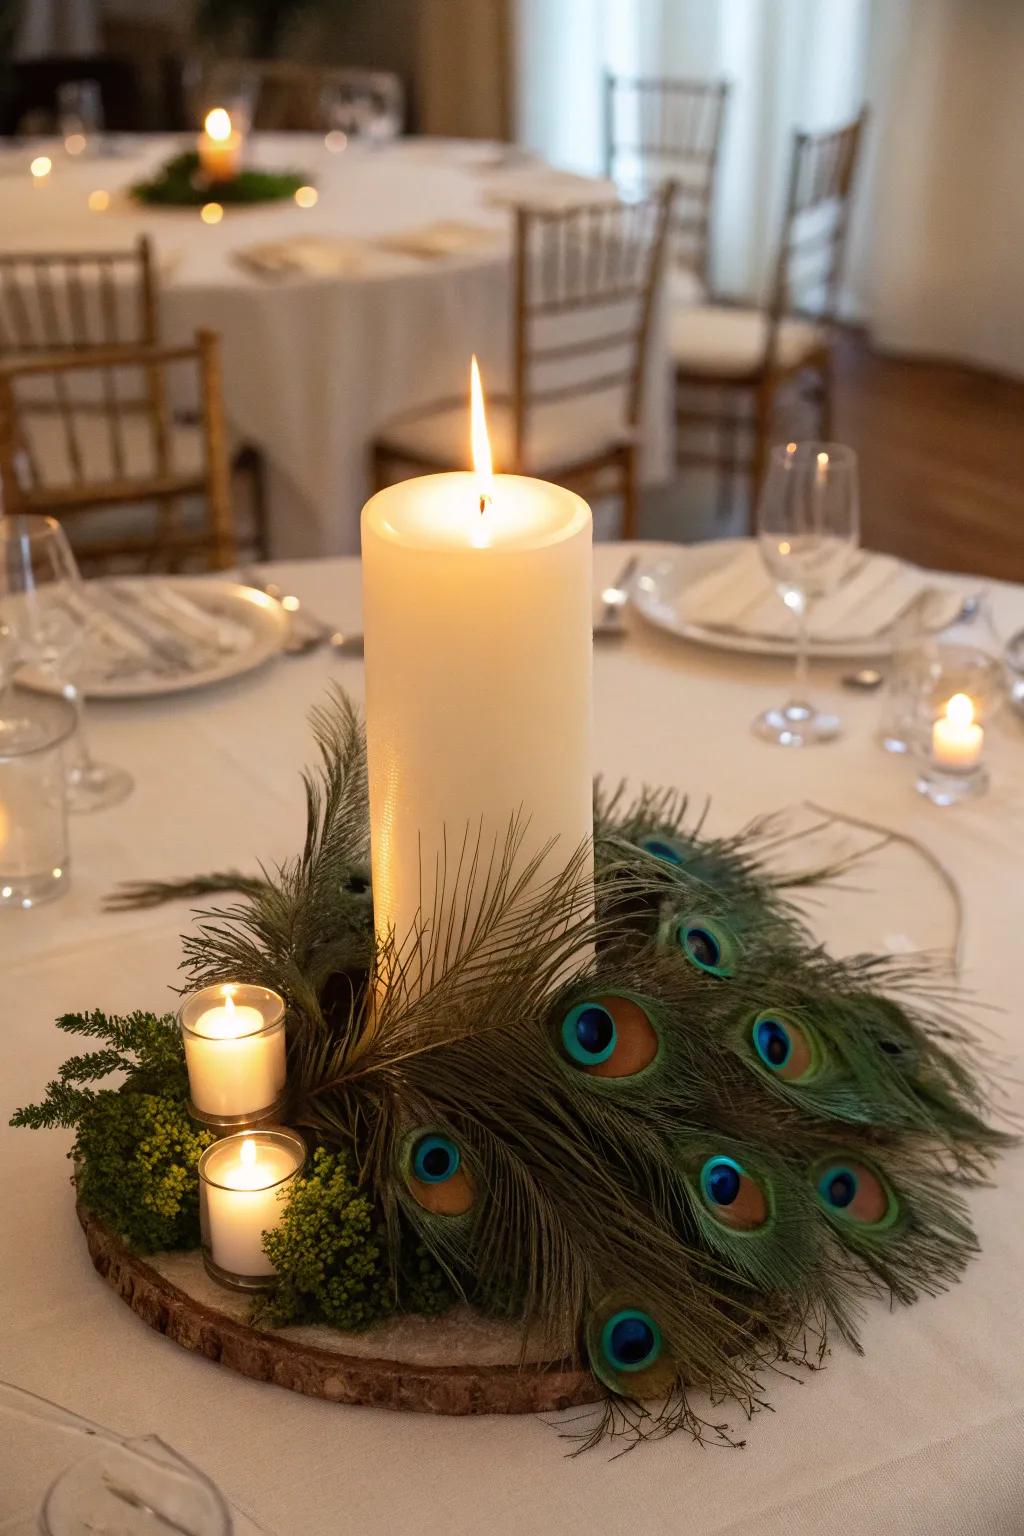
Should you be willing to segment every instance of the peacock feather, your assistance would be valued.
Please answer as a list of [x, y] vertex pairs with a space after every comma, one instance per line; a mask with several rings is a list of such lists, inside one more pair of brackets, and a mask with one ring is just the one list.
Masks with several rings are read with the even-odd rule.
[[514, 823], [498, 845], [467, 832], [414, 933], [373, 945], [368, 885], [365, 780], [359, 724], [341, 698], [313, 720], [323, 762], [307, 783], [309, 830], [301, 857], [248, 889], [238, 906], [204, 916], [185, 953], [193, 980], [250, 979], [282, 989], [290, 1004], [288, 1120], [320, 1143], [353, 1149], [397, 1258], [410, 1228], [474, 1306], [515, 1318], [556, 1352], [586, 1360], [607, 1399], [583, 1443], [620, 1431], [633, 1441], [681, 1427], [729, 1439], [725, 1426], [705, 1424], [691, 1403], [694, 1388], [737, 1401], [748, 1415], [762, 1400], [762, 1375], [835, 1332], [856, 1345], [858, 1310], [873, 1291], [907, 1302], [951, 1283], [977, 1248], [959, 1189], [982, 1176], [1007, 1138], [987, 1124], [968, 1034], [953, 997], [919, 962], [833, 957], [816, 945], [793, 898], [794, 888], [827, 878], [834, 870], [777, 880], [769, 869], [782, 829], [764, 820], [734, 838], [708, 839], [682, 797], [647, 790], [635, 801], [597, 791], [593, 878], [586, 849], [538, 891], [540, 859], [523, 864], [524, 828]]

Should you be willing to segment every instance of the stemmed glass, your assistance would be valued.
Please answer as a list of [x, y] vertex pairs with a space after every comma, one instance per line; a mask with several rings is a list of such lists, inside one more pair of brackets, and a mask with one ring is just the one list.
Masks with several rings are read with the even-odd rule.
[[[78, 726], [70, 756], [67, 790], [68, 807], [75, 811], [89, 811], [116, 804], [130, 794], [134, 781], [126, 771], [97, 761], [91, 756], [83, 726], [83, 700], [74, 679], [89, 634], [91, 608], [70, 546], [61, 525], [53, 518], [24, 514], [0, 516], [0, 621], [14, 638], [14, 663], [17, 668], [36, 667], [59, 684], [61, 693], [75, 708]], [[4, 712], [0, 727], [10, 741], [22, 739], [32, 728], [27, 720], [20, 721], [14, 706]]]
[[808, 699], [808, 649], [810, 614], [815, 602], [833, 592], [846, 573], [859, 539], [859, 503], [856, 454], [848, 447], [828, 443], [806, 442], [774, 447], [758, 508], [757, 531], [760, 555], [782, 599], [797, 620], [795, 675], [792, 696], [785, 705], [769, 709], [756, 719], [752, 729], [760, 738], [785, 746], [798, 747], [831, 740], [839, 733], [841, 723], [837, 715], [819, 711]]

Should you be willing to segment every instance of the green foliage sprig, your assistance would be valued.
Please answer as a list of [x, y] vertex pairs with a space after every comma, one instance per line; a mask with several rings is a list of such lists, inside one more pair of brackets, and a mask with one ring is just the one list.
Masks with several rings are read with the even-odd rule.
[[[76, 1176], [80, 1200], [140, 1251], [195, 1247], [199, 1243], [197, 1162], [200, 1154], [215, 1137], [194, 1124], [187, 1111], [187, 1078], [180, 1035], [174, 1017], [138, 1011], [124, 1017], [95, 1012], [65, 1015], [56, 1022], [62, 1031], [103, 1040], [101, 1048], [68, 1058], [40, 1103], [16, 1110], [10, 1124], [38, 1129], [60, 1127], [76, 1130], [70, 1155], [79, 1164]], [[93, 1088], [118, 1071], [127, 1074], [120, 1088]]]
[[280, 1276], [277, 1287], [259, 1307], [257, 1317], [274, 1327], [295, 1322], [323, 1322], [348, 1332], [363, 1329], [397, 1310], [434, 1314], [444, 1311], [455, 1298], [444, 1274], [420, 1246], [414, 1245], [404, 1254], [398, 1276], [390, 1274], [386, 1235], [368, 1194], [354, 1182], [347, 1153], [330, 1153], [320, 1147], [315, 1154], [312, 1171], [294, 1184], [280, 1225], [264, 1237], [264, 1248]]
[[198, 206], [214, 200], [224, 205], [248, 205], [291, 198], [300, 186], [308, 184], [309, 178], [297, 172], [273, 172], [244, 168], [232, 180], [211, 182], [201, 174], [198, 154], [192, 150], [171, 158], [153, 180], [137, 183], [131, 189], [131, 194], [138, 201], [148, 205], [179, 206]]

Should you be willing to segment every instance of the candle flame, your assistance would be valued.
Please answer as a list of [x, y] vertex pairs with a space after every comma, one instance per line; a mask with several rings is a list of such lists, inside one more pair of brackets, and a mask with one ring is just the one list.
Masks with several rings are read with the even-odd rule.
[[230, 138], [232, 131], [231, 117], [225, 108], [215, 107], [208, 112], [204, 120], [204, 131], [210, 139], [219, 142], [225, 142]]
[[829, 456], [827, 452], [819, 452], [817, 455], [817, 463], [820, 469], [824, 469], [829, 464]]
[[471, 434], [473, 466], [479, 484], [480, 510], [482, 514], [493, 493], [493, 464], [487, 427], [484, 400], [478, 363], [475, 353], [471, 359]]
[[246, 1137], [242, 1143], [239, 1152], [240, 1161], [243, 1167], [249, 1169], [253, 1168], [256, 1162], [257, 1152], [256, 1145], [251, 1137]]
[[970, 697], [962, 693], [957, 693], [950, 698], [946, 705], [946, 717], [951, 724], [959, 728], [966, 728], [974, 722], [974, 706]]

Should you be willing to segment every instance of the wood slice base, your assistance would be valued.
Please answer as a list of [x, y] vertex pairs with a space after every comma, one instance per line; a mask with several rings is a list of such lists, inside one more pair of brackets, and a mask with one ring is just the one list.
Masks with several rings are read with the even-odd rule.
[[252, 1299], [226, 1290], [207, 1277], [200, 1253], [166, 1253], [140, 1258], [111, 1230], [80, 1205], [77, 1210], [94, 1267], [142, 1321], [178, 1344], [249, 1377], [334, 1402], [449, 1415], [551, 1412], [594, 1402], [602, 1395], [591, 1375], [568, 1362], [543, 1358], [553, 1351], [529, 1340], [523, 1364], [521, 1332], [513, 1326], [458, 1306], [442, 1318], [403, 1317], [359, 1334], [346, 1334], [324, 1326], [293, 1327], [283, 1331], [253, 1328], [246, 1320]]

